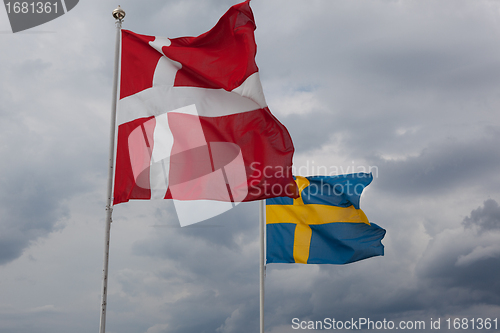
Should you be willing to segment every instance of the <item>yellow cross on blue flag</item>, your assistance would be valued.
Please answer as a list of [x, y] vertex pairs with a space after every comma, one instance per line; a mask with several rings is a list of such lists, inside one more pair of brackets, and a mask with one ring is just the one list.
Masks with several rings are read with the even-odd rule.
[[364, 188], [374, 179], [371, 173], [357, 173], [348, 175], [326, 176], [294, 177], [300, 192], [300, 198], [279, 197], [266, 200], [267, 263], [337, 264], [345, 264], [376, 256], [384, 256], [384, 247], [381, 241], [385, 235], [386, 231], [374, 223], [370, 223], [363, 211], [359, 207], [360, 197]]

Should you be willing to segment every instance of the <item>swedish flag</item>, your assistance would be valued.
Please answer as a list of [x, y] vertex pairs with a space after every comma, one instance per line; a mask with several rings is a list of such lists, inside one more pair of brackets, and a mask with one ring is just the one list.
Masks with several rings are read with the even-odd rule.
[[372, 174], [364, 173], [330, 176], [294, 177], [300, 192], [300, 197], [296, 199], [281, 197], [266, 200], [267, 263], [339, 264], [345, 264], [384, 254], [384, 247], [381, 242], [385, 235], [386, 231], [368, 220], [365, 214], [359, 207], [360, 196], [363, 190], [373, 179]]

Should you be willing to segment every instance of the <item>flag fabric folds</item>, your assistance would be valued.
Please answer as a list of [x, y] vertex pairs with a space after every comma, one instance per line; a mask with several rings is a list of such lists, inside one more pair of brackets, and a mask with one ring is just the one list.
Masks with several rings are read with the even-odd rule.
[[254, 36], [255, 24], [248, 0], [230, 8], [211, 30], [197, 37], [166, 38], [136, 34], [126, 30], [122, 31], [121, 73], [117, 118], [118, 126], [114, 191], [114, 204], [136, 199], [212, 200], [235, 203], [263, 199], [279, 195], [297, 197], [298, 193], [291, 171], [294, 148], [288, 131], [271, 113], [266, 104], [255, 59], [256, 47]]
[[285, 197], [266, 199], [267, 263], [339, 264], [345, 264], [384, 254], [384, 248], [381, 241], [385, 235], [385, 230], [370, 222], [359, 206], [360, 196], [364, 188], [372, 182], [373, 174], [361, 173], [347, 175], [327, 176], [295, 177], [300, 193], [300, 197], [296, 199]]

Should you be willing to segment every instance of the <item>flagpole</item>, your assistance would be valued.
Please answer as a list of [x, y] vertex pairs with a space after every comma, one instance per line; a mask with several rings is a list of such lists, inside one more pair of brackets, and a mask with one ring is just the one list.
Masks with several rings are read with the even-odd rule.
[[265, 232], [264, 234], [265, 218], [264, 214], [265, 212], [265, 200], [260, 200], [259, 226], [260, 240], [260, 333], [264, 333], [264, 287], [265, 265]]
[[108, 181], [106, 211], [106, 219], [103, 268], [102, 292], [101, 303], [100, 326], [99, 333], [105, 333], [106, 316], [107, 294], [108, 271], [109, 261], [109, 252], [110, 230], [112, 219], [112, 193], [114, 161], [115, 130], [116, 122], [116, 112], [118, 83], [119, 63], [120, 47], [120, 36], [122, 23], [125, 13], [119, 6], [111, 13], [116, 20], [116, 38], [115, 49], [114, 72], [112, 98], [110, 136], [109, 155]]

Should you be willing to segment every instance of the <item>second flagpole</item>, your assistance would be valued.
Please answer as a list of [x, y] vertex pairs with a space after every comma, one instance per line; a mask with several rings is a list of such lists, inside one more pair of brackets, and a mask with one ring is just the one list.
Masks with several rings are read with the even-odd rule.
[[264, 333], [264, 298], [265, 292], [264, 294], [265, 262], [265, 234], [264, 230], [265, 224], [265, 200], [260, 200], [259, 207], [260, 205], [259, 213], [259, 217], [260, 251], [260, 333]]

